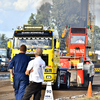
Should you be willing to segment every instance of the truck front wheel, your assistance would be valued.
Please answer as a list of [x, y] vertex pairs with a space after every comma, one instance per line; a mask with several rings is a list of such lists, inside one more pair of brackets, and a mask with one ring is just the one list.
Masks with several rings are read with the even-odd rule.
[[60, 71], [58, 71], [57, 74], [56, 83], [55, 81], [54, 88], [56, 89], [60, 89]]

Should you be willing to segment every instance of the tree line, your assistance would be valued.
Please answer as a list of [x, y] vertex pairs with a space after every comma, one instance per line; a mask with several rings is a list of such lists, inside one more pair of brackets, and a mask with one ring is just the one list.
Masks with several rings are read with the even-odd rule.
[[[46, 3], [42, 5], [41, 6], [38, 10], [37, 8], [37, 12], [36, 14], [32, 13], [31, 14], [28, 20], [28, 24], [34, 25], [35, 24], [43, 24], [45, 26], [50, 27], [57, 30], [58, 34], [59, 34], [60, 40], [60, 42], [62, 38], [61, 36], [63, 31], [67, 24], [68, 25], [77, 27], [78, 26], [79, 28], [80, 22], [80, 14], [81, 4], [76, 0], [52, 0], [52, 4], [48, 3]], [[94, 37], [95, 50], [100, 50], [100, 46], [97, 45], [100, 45], [100, 37], [99, 32], [100, 34], [100, 28], [97, 26], [95, 26]], [[66, 45], [62, 43], [61, 44], [61, 48], [65, 49]]]

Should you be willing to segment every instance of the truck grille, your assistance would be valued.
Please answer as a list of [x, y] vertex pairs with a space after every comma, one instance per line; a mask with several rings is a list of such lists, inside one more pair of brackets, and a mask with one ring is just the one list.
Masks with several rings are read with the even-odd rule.
[[48, 56], [49, 55], [45, 54], [43, 56], [42, 54], [42, 58], [45, 62], [47, 67], [48, 65]]
[[[45, 61], [47, 67], [48, 65], [48, 54], [44, 54], [41, 56], [44, 61]], [[34, 59], [35, 57], [35, 55], [33, 54], [28, 54], [26, 55], [30, 56], [31, 59]]]

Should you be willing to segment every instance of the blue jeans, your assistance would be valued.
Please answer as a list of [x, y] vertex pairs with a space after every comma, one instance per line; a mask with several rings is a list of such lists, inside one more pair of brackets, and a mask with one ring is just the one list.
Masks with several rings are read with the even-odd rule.
[[24, 94], [26, 87], [29, 81], [27, 81], [29, 80], [21, 77], [19, 78], [16, 76], [14, 76], [14, 82], [15, 96], [15, 100], [22, 100], [22, 98]]

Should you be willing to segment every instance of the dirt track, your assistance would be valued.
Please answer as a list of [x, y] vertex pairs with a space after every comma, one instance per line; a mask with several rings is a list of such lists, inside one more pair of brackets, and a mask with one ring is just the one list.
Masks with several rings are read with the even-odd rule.
[[[68, 90], [67, 90], [63, 88], [59, 90], [53, 90], [53, 93], [54, 99], [62, 98], [76, 96], [74, 95], [79, 95], [86, 94], [87, 93], [87, 89], [85, 88], [80, 88], [72, 87]], [[15, 100], [14, 97], [14, 91], [13, 87], [10, 83], [10, 79], [0, 79], [0, 100]], [[99, 77], [94, 79], [95, 83], [94, 81], [93, 89], [93, 93], [100, 91], [100, 75]], [[45, 88], [42, 89], [41, 100], [43, 100], [45, 92]], [[5, 73], [7, 72], [0, 72], [0, 74], [6, 74], [4, 73], [8, 74], [10, 72]], [[69, 100], [67, 99], [61, 99], [64, 100]], [[92, 99], [95, 100], [97, 99]], [[30, 99], [32, 100], [32, 98]], [[97, 100], [99, 100], [98, 98]], [[96, 83], [98, 84], [95, 84]]]

